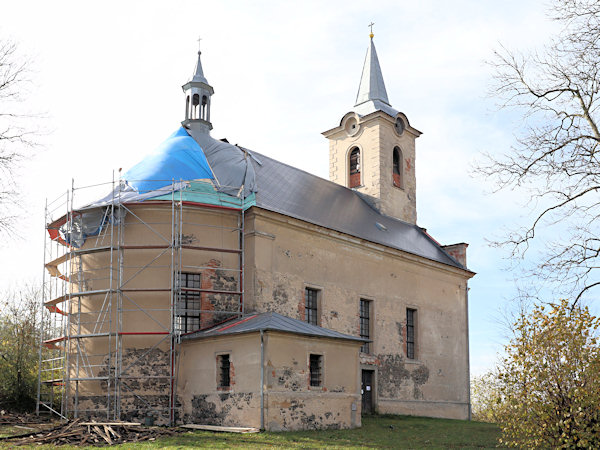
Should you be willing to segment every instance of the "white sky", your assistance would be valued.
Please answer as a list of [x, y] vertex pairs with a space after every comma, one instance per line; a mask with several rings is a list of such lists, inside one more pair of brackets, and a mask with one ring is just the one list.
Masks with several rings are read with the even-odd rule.
[[33, 83], [28, 107], [49, 117], [42, 124], [50, 132], [41, 138], [44, 148], [25, 162], [20, 173], [25, 212], [17, 225], [23, 238], [0, 243], [0, 290], [33, 278], [42, 279], [43, 211], [46, 197], [54, 198], [69, 189], [73, 177], [77, 186], [110, 181], [114, 169], [130, 167], [177, 129], [184, 112], [182, 85], [193, 74], [199, 35], [202, 39], [204, 73], [215, 90], [212, 102], [213, 137], [226, 139], [323, 177], [328, 177], [328, 142], [320, 133], [337, 125], [342, 116], [353, 107], [368, 41], [368, 23], [373, 21], [377, 49], [391, 105], [407, 115], [412, 125], [424, 133], [417, 142], [417, 189], [418, 223], [442, 243], [469, 242], [469, 267], [479, 273], [470, 284], [471, 365], [475, 375], [489, 368], [502, 341], [502, 331], [496, 322], [506, 300], [514, 294], [512, 274], [501, 271], [503, 253], [487, 246], [485, 239], [498, 236], [503, 228], [515, 226], [522, 214], [518, 193], [489, 196], [490, 185], [469, 175], [469, 166], [480, 151], [503, 152], [510, 147], [518, 117], [507, 112], [497, 113], [493, 99], [485, 97], [491, 71], [484, 62], [501, 43], [511, 48], [528, 48], [545, 42], [555, 26], [544, 17], [544, 1], [454, 1], [434, 0], [260, 2], [242, 1], [142, 1], [67, 1], [4, 2], [0, 19], [0, 37], [17, 40], [20, 51], [32, 59]]

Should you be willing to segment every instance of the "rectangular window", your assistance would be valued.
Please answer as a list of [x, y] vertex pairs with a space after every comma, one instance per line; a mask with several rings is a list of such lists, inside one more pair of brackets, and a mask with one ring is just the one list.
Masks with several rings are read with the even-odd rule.
[[179, 273], [179, 291], [177, 305], [177, 312], [176, 323], [178, 329], [182, 334], [200, 329], [201, 291], [201, 274], [197, 273]]
[[415, 359], [415, 350], [416, 338], [415, 333], [416, 323], [416, 310], [414, 309], [407, 308], [406, 337], [406, 355], [408, 359]]
[[305, 318], [306, 322], [314, 325], [318, 325], [318, 304], [319, 290], [310, 288], [305, 288]]
[[310, 354], [309, 362], [310, 376], [310, 386], [317, 387], [322, 386], [322, 355]]
[[[362, 299], [360, 301], [360, 309], [359, 313], [360, 321], [360, 338], [370, 339], [370, 330], [371, 322], [370, 324], [371, 308], [371, 301]], [[366, 353], [370, 353], [370, 343], [364, 343], [361, 348], [361, 352]]]
[[218, 355], [218, 366], [219, 380], [218, 378], [219, 387], [223, 388], [230, 387], [231, 383], [230, 372], [230, 354]]

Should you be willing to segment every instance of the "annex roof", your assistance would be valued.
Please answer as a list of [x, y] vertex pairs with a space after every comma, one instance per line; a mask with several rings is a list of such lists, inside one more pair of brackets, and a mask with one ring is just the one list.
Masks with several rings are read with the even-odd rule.
[[186, 340], [245, 333], [261, 331], [276, 331], [318, 337], [349, 340], [361, 342], [368, 342], [370, 340], [345, 334], [335, 331], [314, 325], [273, 312], [263, 313], [243, 316], [242, 318], [232, 320], [206, 330], [198, 331], [188, 334], [182, 336], [182, 340]]

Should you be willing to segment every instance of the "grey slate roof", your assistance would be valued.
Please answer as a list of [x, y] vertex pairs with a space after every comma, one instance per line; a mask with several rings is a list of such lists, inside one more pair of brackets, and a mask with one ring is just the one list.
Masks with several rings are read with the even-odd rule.
[[361, 342], [371, 342], [367, 339], [353, 336], [317, 326], [273, 312], [267, 312], [258, 314], [250, 315], [221, 324], [206, 330], [196, 332], [182, 336], [183, 340], [195, 339], [218, 336], [247, 333], [261, 331], [277, 331], [319, 337], [338, 339], [351, 340]]
[[251, 152], [256, 157], [253, 161], [256, 180], [256, 203], [259, 207], [279, 213], [373, 242], [381, 244], [458, 268], [467, 269], [444, 251], [441, 246], [425, 233], [420, 227], [382, 214], [374, 209], [355, 191], [275, 160], [266, 156]]

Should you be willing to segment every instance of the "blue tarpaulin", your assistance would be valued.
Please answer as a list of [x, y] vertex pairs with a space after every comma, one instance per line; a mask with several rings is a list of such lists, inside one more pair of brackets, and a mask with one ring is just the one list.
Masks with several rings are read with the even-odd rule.
[[171, 184], [172, 180], [184, 180], [215, 179], [205, 155], [198, 143], [188, 134], [186, 130], [181, 127], [140, 162], [127, 171], [123, 178], [140, 193], [152, 191]]

